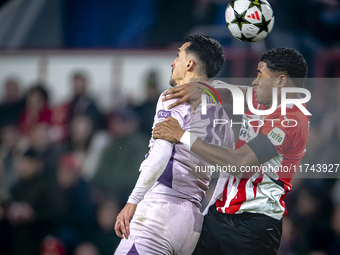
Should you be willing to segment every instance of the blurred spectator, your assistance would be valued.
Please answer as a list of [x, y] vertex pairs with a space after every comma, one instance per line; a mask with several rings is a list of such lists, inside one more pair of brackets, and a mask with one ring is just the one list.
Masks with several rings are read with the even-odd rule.
[[114, 230], [114, 226], [116, 221], [116, 218], [120, 210], [119, 204], [118, 204], [113, 200], [106, 200], [99, 208], [97, 214], [97, 224], [98, 224], [97, 228], [93, 233], [92, 241], [96, 246], [101, 254], [113, 254], [121, 239], [117, 236]]
[[31, 130], [36, 124], [41, 123], [46, 123], [51, 124], [51, 110], [49, 109], [48, 102], [49, 97], [47, 92], [43, 85], [39, 84], [30, 89], [27, 95], [26, 104], [26, 108], [21, 118], [20, 125], [20, 129], [22, 134], [26, 136], [30, 134]]
[[100, 254], [95, 246], [91, 243], [81, 243], [76, 249], [74, 253], [74, 255], [100, 255]]
[[34, 152], [27, 152], [18, 161], [16, 165], [18, 173], [19, 181], [13, 188], [11, 193], [13, 200], [8, 209], [7, 216], [13, 227], [13, 241], [14, 255], [35, 255], [39, 253], [42, 241], [45, 236], [52, 233], [54, 229], [56, 220], [60, 214], [61, 210], [61, 199], [56, 185], [45, 178], [42, 174], [42, 163]]
[[47, 236], [43, 241], [43, 242], [40, 255], [66, 255], [66, 252], [64, 247], [60, 240], [52, 236]]
[[66, 138], [65, 142], [66, 150], [71, 152], [75, 152], [81, 154], [86, 154], [88, 150], [94, 133], [93, 128], [93, 126], [91, 120], [87, 117], [83, 115], [76, 115], [72, 120], [70, 128], [70, 133], [68, 137]]
[[20, 100], [20, 98], [19, 83], [17, 79], [13, 77], [14, 78], [10, 78], [5, 81], [5, 88], [3, 102], [8, 103], [16, 102], [16, 101]]
[[0, 196], [3, 200], [9, 198], [9, 191], [16, 183], [18, 178], [17, 173], [15, 169], [15, 160], [22, 155], [25, 149], [24, 146], [20, 146], [19, 137], [20, 137], [18, 129], [14, 126], [6, 126], [1, 129], [1, 134], [0, 157]]
[[62, 193], [63, 206], [63, 210], [58, 229], [58, 236], [63, 240], [68, 254], [73, 254], [73, 251], [78, 244], [87, 240], [89, 235], [93, 231], [94, 215], [94, 207], [91, 201], [91, 197], [90, 186], [80, 178], [80, 173], [81, 169], [76, 157], [72, 154], [64, 154], [60, 160], [57, 175], [58, 183]]
[[51, 140], [54, 141], [61, 141], [65, 139], [67, 135], [66, 124], [66, 117], [68, 113], [68, 106], [69, 105], [63, 104], [57, 106], [52, 109], [52, 115], [51, 120], [52, 124], [51, 129]]
[[58, 163], [62, 150], [61, 146], [58, 144], [52, 144], [50, 137], [50, 126], [45, 123], [40, 123], [33, 127], [32, 126], [29, 136], [29, 151], [33, 151], [41, 160], [43, 163], [43, 173], [48, 177], [55, 178], [56, 174], [56, 170]]
[[6, 80], [4, 86], [4, 90], [3, 94], [4, 96], [0, 105], [0, 128], [7, 125], [18, 125], [20, 120], [20, 118], [24, 110], [25, 106], [25, 99], [22, 98], [20, 94], [19, 87], [19, 83], [17, 79], [13, 77]]
[[120, 202], [122, 205], [126, 203], [127, 198], [135, 184], [139, 174], [138, 170], [140, 165], [144, 159], [148, 149], [148, 138], [144, 135], [137, 131], [138, 130], [139, 122], [138, 115], [131, 110], [126, 109], [122, 109], [110, 115], [109, 120], [109, 126], [110, 132], [115, 139], [104, 149], [95, 174], [92, 181], [95, 188], [105, 194], [111, 194], [119, 196]]
[[81, 173], [84, 180], [90, 180], [93, 176], [95, 172], [102, 150], [106, 147], [110, 140], [110, 138], [107, 132], [101, 131], [94, 132], [91, 120], [86, 116], [82, 115], [78, 115], [73, 118], [70, 129], [70, 135], [65, 139], [64, 147], [66, 152], [72, 152], [76, 154], [81, 163], [81, 167], [82, 169]]
[[159, 88], [158, 79], [156, 71], [151, 71], [146, 75], [145, 88], [147, 97], [145, 102], [141, 105], [137, 107], [135, 107], [135, 111], [139, 114], [141, 120], [142, 120], [140, 124], [140, 129], [145, 135], [150, 136], [151, 134], [154, 117], [158, 100], [158, 98], [160, 95]]
[[[295, 189], [296, 200], [295, 203], [296, 207], [289, 211], [288, 211], [293, 224], [293, 239], [291, 239], [292, 244], [291, 248], [298, 254], [309, 254], [312, 252], [321, 251], [326, 252], [326, 254], [334, 255], [339, 253], [333, 253], [331, 247], [333, 242], [332, 237], [333, 235], [330, 224], [330, 220], [332, 213], [332, 205], [330, 200], [329, 191], [333, 180], [323, 179], [304, 179]], [[287, 203], [288, 203], [293, 200], [288, 200]]]
[[82, 115], [87, 116], [91, 121], [94, 130], [102, 129], [105, 125], [105, 120], [103, 115], [100, 111], [94, 100], [88, 95], [87, 86], [88, 88], [88, 82], [87, 78], [85, 74], [80, 72], [76, 72], [72, 77], [72, 85], [73, 93], [71, 101], [68, 104], [68, 112], [66, 118], [66, 123], [68, 124], [72, 123], [75, 116]]

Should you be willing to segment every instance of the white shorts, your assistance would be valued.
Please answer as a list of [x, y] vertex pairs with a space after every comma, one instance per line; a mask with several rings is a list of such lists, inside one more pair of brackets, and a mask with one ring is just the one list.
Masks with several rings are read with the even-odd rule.
[[143, 199], [138, 205], [135, 214], [130, 223], [130, 235], [128, 240], [122, 239], [114, 255], [158, 255], [162, 254], [167, 255], [173, 254], [184, 255], [190, 255], [194, 250], [200, 235], [203, 221], [203, 215], [197, 206], [190, 201], [169, 195], [148, 192]]

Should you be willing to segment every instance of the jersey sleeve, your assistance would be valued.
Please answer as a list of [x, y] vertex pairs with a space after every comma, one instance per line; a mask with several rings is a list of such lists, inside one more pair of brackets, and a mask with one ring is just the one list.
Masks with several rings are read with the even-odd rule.
[[[146, 193], [153, 185], [156, 182], [163, 172], [169, 160], [170, 160], [173, 148], [173, 144], [170, 143], [164, 140], [159, 139], [155, 140], [151, 137], [149, 145], [150, 150], [145, 159], [142, 163], [139, 170], [141, 172], [136, 184], [128, 200], [128, 203], [137, 204], [141, 201]], [[179, 106], [173, 109], [169, 110], [166, 108], [175, 100], [170, 100], [162, 103], [163, 96], [161, 96], [158, 101], [157, 105], [156, 112], [154, 119], [153, 130], [157, 123], [161, 122], [165, 119], [171, 116], [178, 120], [182, 128], [183, 128], [186, 118], [187, 118], [188, 110], [184, 111], [184, 109]]]
[[294, 119], [289, 119], [285, 116], [280, 115], [276, 113], [267, 117], [264, 125], [261, 130], [261, 131], [271, 142], [274, 146], [278, 153], [283, 154], [286, 152], [292, 142], [295, 138], [300, 129], [298, 121]]
[[254, 139], [247, 143], [256, 155], [258, 159], [261, 164], [265, 163], [273, 158], [277, 157], [279, 155], [287, 155], [287, 152], [291, 146], [292, 140], [293, 142], [295, 138], [299, 129], [296, 119], [289, 119], [285, 116], [281, 116], [278, 111], [271, 114], [264, 120], [264, 124], [259, 133]]

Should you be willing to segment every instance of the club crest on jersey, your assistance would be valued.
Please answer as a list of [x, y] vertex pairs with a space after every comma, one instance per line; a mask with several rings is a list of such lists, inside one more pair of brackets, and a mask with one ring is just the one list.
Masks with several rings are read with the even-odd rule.
[[171, 116], [171, 111], [159, 110], [157, 114], [158, 119], [161, 121], [162, 121], [167, 118]]
[[280, 129], [281, 128], [275, 127], [267, 134], [267, 136], [270, 140], [275, 146], [282, 145], [285, 138], [285, 132]]

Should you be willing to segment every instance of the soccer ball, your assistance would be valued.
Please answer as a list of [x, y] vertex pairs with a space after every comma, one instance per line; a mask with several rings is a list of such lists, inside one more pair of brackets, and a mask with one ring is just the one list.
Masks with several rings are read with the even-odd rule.
[[234, 0], [228, 4], [225, 13], [225, 18], [228, 28], [233, 36], [237, 39], [246, 42], [256, 42], [263, 39], [272, 31], [274, 24], [274, 20], [273, 11], [270, 5], [267, 0]]

